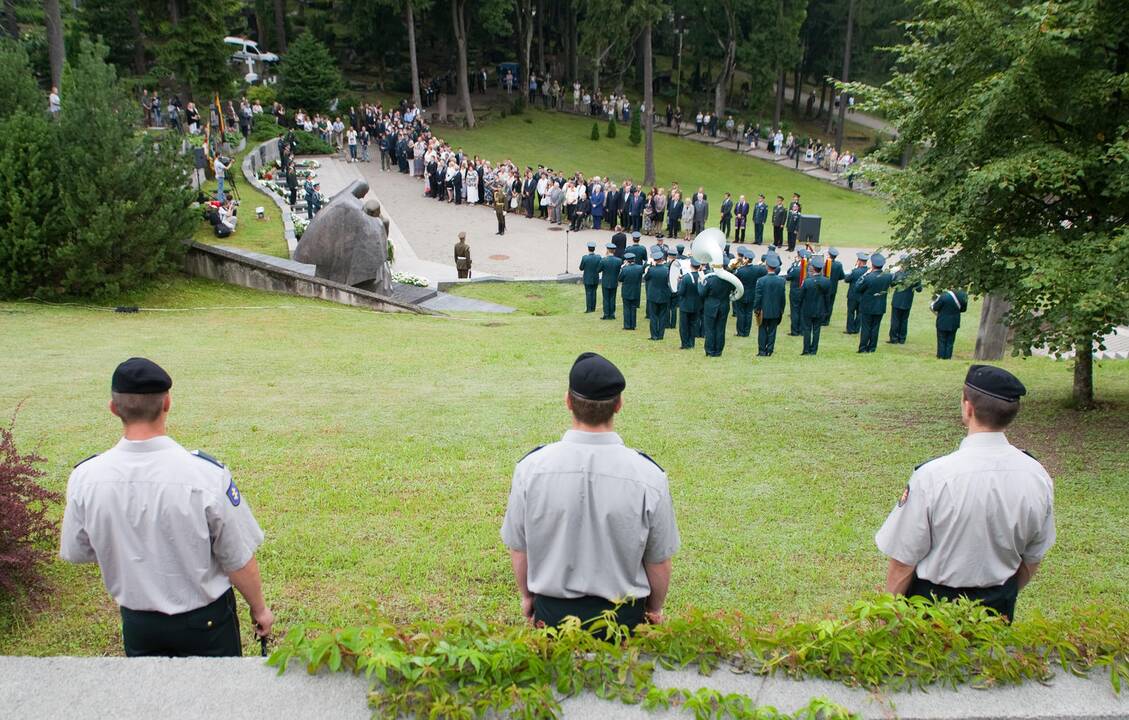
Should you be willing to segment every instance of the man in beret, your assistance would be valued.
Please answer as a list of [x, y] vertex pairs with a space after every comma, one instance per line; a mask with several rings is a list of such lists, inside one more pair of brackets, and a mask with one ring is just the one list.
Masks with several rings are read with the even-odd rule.
[[516, 464], [501, 536], [509, 552], [525, 619], [554, 627], [572, 615], [587, 623], [604, 612], [615, 607], [619, 624], [632, 628], [643, 622], [660, 623], [671, 576], [672, 558], [680, 544], [666, 472], [645, 454], [628, 448], [614, 429], [614, 417], [622, 409], [625, 378], [615, 365], [596, 353], [581, 353], [572, 367], [564, 400], [574, 420], [560, 441], [534, 449]]
[[124, 647], [127, 656], [240, 656], [241, 640], [233, 586], [239, 590], [250, 607], [255, 632], [263, 638], [269, 634], [274, 618], [264, 599], [255, 552], [264, 536], [226, 466], [201, 451], [189, 452], [167, 436], [166, 425], [171, 403], [171, 377], [155, 363], [143, 358], [130, 358], [118, 366], [112, 375], [110, 412], [122, 420], [123, 438], [111, 449], [77, 464], [68, 481], [59, 555], [70, 563], [99, 563], [106, 589], [120, 606]]
[[1031, 579], [1056, 536], [1053, 502], [1053, 480], [1036, 458], [1010, 444], [1003, 432], [1016, 416], [1026, 388], [1014, 375], [998, 367], [973, 364], [966, 375], [960, 413], [968, 434], [954, 453], [919, 464], [876, 538], [877, 547], [889, 558], [886, 591], [898, 594], [949, 599], [964, 597], [977, 600], [1009, 619], [1013, 618], [1017, 594]]

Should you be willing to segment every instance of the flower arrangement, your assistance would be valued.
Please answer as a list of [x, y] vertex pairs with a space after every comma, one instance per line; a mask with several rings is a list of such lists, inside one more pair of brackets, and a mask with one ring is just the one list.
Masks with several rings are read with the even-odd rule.
[[420, 276], [407, 273], [395, 272], [392, 277], [393, 282], [403, 285], [422, 287], [428, 287], [430, 284], [428, 280]]

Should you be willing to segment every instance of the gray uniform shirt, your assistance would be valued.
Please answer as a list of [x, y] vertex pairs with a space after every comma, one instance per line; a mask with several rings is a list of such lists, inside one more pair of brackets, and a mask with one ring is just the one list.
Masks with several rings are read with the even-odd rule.
[[912, 474], [907, 488], [875, 538], [878, 548], [886, 555], [906, 565], [916, 565], [918, 577], [938, 584], [956, 588], [999, 587], [1016, 573], [1021, 561], [1038, 564], [1054, 542], [1056, 535], [1053, 507], [1053, 481], [1039, 462], [1010, 444], [1003, 433], [983, 433], [967, 435], [956, 452], [923, 464]]
[[567, 431], [561, 440], [531, 453], [516, 465], [501, 536], [508, 549], [528, 553], [528, 588], [532, 593], [558, 598], [575, 598], [590, 595], [612, 600], [647, 597], [651, 594], [643, 563], [658, 564], [674, 556], [680, 542], [665, 472], [647, 457], [625, 446], [619, 434]]
[[214, 461], [187, 451], [166, 435], [143, 441], [121, 440], [114, 448], [75, 467], [68, 482], [61, 538], [60, 557], [73, 563], [98, 562], [107, 591], [121, 606], [135, 610], [175, 614], [197, 609], [217, 599], [232, 586], [225, 573], [245, 567], [264, 538], [261, 530], [227, 469]]

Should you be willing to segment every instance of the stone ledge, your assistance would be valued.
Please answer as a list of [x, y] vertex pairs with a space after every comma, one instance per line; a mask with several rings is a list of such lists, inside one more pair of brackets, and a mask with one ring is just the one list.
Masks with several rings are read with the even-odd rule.
[[[188, 659], [148, 658], [143, 659], [58, 657], [44, 658], [0, 656], [0, 704], [5, 718], [136, 719], [186, 720], [207, 717], [266, 720], [295, 717], [371, 718], [366, 702], [367, 681], [347, 674], [309, 675], [295, 666], [282, 678], [260, 658]], [[656, 684], [667, 687], [710, 687], [724, 693], [739, 692], [782, 711], [793, 712], [814, 697], [827, 697], [870, 719], [896, 717], [914, 720], [939, 720], [995, 718], [1033, 720], [1099, 720], [1129, 718], [1129, 699], [1115, 695], [1104, 672], [1085, 679], [1061, 673], [1048, 686], [1036, 683], [986, 690], [933, 688], [928, 692], [917, 691], [875, 694], [825, 681], [798, 681], [728, 673], [723, 668], [707, 678], [692, 671], [656, 671]], [[571, 720], [605, 719], [656, 720], [691, 717], [680, 711], [653, 712], [584, 695], [563, 701], [564, 717]]]

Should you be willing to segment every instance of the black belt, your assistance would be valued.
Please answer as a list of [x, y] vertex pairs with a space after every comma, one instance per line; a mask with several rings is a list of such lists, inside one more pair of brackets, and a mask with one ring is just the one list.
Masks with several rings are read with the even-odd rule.
[[985, 606], [994, 610], [1010, 622], [1013, 618], [1018, 592], [1018, 576], [1014, 575], [1002, 585], [984, 588], [958, 588], [941, 585], [915, 576], [906, 595], [911, 596], [932, 597], [936, 599], [955, 600], [961, 598], [979, 601]]

